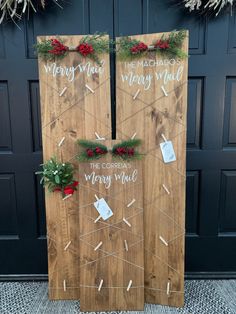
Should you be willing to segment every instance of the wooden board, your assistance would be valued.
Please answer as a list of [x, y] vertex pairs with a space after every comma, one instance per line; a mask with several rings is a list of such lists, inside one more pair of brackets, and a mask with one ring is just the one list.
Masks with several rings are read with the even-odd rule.
[[[185, 213], [186, 130], [187, 96], [187, 85], [188, 59], [178, 60], [157, 56], [153, 53], [145, 57], [131, 61], [117, 61], [116, 73], [117, 119], [117, 139], [123, 139], [130, 138], [135, 132], [137, 137], [143, 139], [143, 151], [147, 154], [143, 163], [144, 185], [144, 211], [145, 257], [145, 302], [176, 306], [183, 306], [184, 302], [184, 249]], [[163, 140], [162, 133], [165, 138], [172, 141], [176, 155], [178, 161], [164, 164], [159, 145]], [[160, 38], [163, 33], [131, 36], [150, 45], [156, 40]], [[188, 39], [186, 39], [183, 46], [183, 51], [188, 52]], [[168, 95], [166, 98], [160, 86], [163, 86]], [[133, 97], [139, 89], [139, 93], [135, 101]]]
[[[142, 176], [141, 161], [136, 161], [124, 162], [121, 160], [112, 160], [110, 153], [104, 157], [94, 162], [88, 163], [81, 163], [79, 168], [80, 184], [79, 194], [80, 204], [79, 210], [80, 232], [80, 254], [81, 258], [80, 273], [80, 305], [82, 311], [104, 311], [127, 310], [143, 310], [144, 306], [144, 271], [143, 230], [143, 217]], [[98, 222], [93, 223], [99, 215], [93, 204], [96, 200], [95, 195], [99, 198], [104, 198], [112, 210], [114, 215], [105, 221], [101, 218]], [[126, 290], [131, 279], [132, 285], [129, 291]], [[103, 283], [100, 292], [98, 288], [102, 279]], [[116, 141], [107, 141], [108, 147]], [[128, 207], [126, 206], [135, 198], [134, 203]], [[102, 241], [102, 245], [96, 250], [96, 246]], [[123, 217], [127, 220], [130, 226], [123, 221]], [[125, 240], [128, 247], [125, 246]], [[99, 182], [100, 177], [102, 181]]]
[[[77, 52], [70, 52], [66, 57], [55, 62], [51, 61], [46, 62], [39, 58], [39, 70], [42, 126], [43, 156], [44, 162], [55, 155], [60, 161], [69, 161], [74, 163], [76, 170], [75, 178], [79, 180], [78, 173], [78, 164], [74, 158], [77, 152], [77, 148], [75, 143], [78, 138], [95, 138], [95, 131], [101, 136], [110, 136], [111, 132], [110, 117], [110, 74], [109, 55], [105, 54], [99, 57], [103, 62], [102, 68], [92, 61], [81, 57]], [[79, 248], [79, 236], [78, 191], [71, 197], [63, 202], [60, 194], [54, 193], [50, 194], [46, 193], [46, 210], [48, 245], [49, 299], [79, 299], [79, 265], [80, 261]], [[66, 46], [77, 47], [82, 36], [60, 36]], [[41, 37], [37, 41], [53, 38], [54, 36]], [[94, 90], [93, 94], [85, 87], [86, 84]], [[65, 138], [62, 145], [58, 146], [63, 137]], [[65, 87], [66, 91], [60, 96]], [[69, 247], [65, 249], [69, 243]]]

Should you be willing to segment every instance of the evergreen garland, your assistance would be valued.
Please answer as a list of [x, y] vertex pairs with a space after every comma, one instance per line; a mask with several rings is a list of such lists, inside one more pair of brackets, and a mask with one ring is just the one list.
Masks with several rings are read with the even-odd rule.
[[182, 59], [188, 56], [182, 49], [183, 42], [186, 37], [186, 30], [181, 30], [179, 31], [173, 31], [168, 35], [163, 35], [160, 39], [155, 41], [149, 46], [142, 42], [136, 39], [133, 39], [129, 37], [123, 37], [119, 39], [116, 43], [116, 48], [117, 54], [119, 59], [124, 60], [138, 58], [145, 56], [149, 53], [153, 53], [161, 55], [165, 55], [166, 57], [171, 58], [176, 57]]
[[114, 145], [111, 151], [113, 157], [119, 157], [125, 160], [136, 159], [141, 159], [143, 155], [136, 150], [137, 147], [141, 145], [141, 140], [139, 139], [131, 139], [129, 140], [123, 141]]
[[111, 41], [104, 37], [105, 33], [96, 33], [92, 35], [87, 35], [82, 38], [76, 47], [71, 48], [63, 44], [63, 41], [58, 37], [44, 40], [36, 44], [35, 47], [39, 57], [41, 57], [45, 60], [53, 60], [63, 58], [71, 51], [79, 53], [81, 56], [89, 58], [94, 61], [100, 65], [99, 55], [105, 53], [110, 53], [110, 45]]
[[73, 194], [76, 189], [77, 191], [77, 188], [78, 182], [74, 180], [73, 175], [74, 177], [74, 168], [72, 164], [68, 162], [64, 163], [58, 162], [56, 158], [52, 156], [52, 158], [40, 166], [42, 166], [43, 170], [41, 171], [36, 172], [37, 175], [41, 175], [40, 185], [41, 184], [43, 184], [43, 186], [48, 188], [49, 192], [61, 191], [63, 197], [66, 195]]
[[[79, 140], [77, 141], [78, 145], [83, 149], [78, 153], [77, 159], [81, 162], [86, 162], [102, 158], [102, 156], [108, 153], [109, 152], [108, 148], [104, 145], [98, 142], [94, 142], [86, 140]], [[125, 141], [115, 144], [110, 151], [113, 157], [117, 157], [121, 158], [125, 160], [136, 159], [141, 159], [142, 155], [142, 154], [137, 151], [136, 148], [141, 144], [141, 140], [139, 139], [131, 139], [126, 141]]]
[[83, 149], [79, 154], [77, 157], [77, 158], [80, 162], [84, 162], [92, 160], [101, 158], [103, 155], [108, 153], [108, 150], [106, 146], [98, 142], [95, 142], [87, 140], [81, 139], [82, 140], [78, 140], [77, 143], [79, 146], [83, 148]]

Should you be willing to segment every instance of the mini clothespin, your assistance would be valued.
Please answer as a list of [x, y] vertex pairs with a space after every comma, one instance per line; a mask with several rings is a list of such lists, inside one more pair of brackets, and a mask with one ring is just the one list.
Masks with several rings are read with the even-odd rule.
[[167, 246], [168, 246], [168, 242], [161, 236], [159, 236], [159, 239]]
[[127, 240], [124, 240], [124, 243], [126, 251], [128, 251], [128, 247]]
[[165, 89], [163, 85], [162, 84], [161, 88], [165, 96], [168, 97], [168, 94]]
[[169, 297], [170, 294], [170, 290], [171, 282], [169, 279], [167, 283], [167, 288], [166, 292]]
[[94, 223], [96, 223], [101, 219], [101, 215], [99, 215], [94, 221]]
[[67, 87], [64, 87], [62, 91], [60, 92], [59, 97], [63, 96], [64, 92], [65, 93], [67, 89]]
[[66, 251], [69, 247], [72, 241], [69, 241], [65, 247], [64, 250]]
[[65, 139], [65, 137], [63, 137], [58, 144], [58, 147], [62, 146], [63, 143]]
[[127, 291], [129, 291], [132, 285], [132, 280], [130, 280], [128, 286], [127, 287]]
[[105, 138], [104, 137], [100, 137], [98, 133], [96, 132], [94, 132], [96, 137], [97, 137], [97, 140], [105, 140]]
[[134, 204], [136, 200], [134, 199], [127, 205], [127, 209], [128, 208], [133, 204]]
[[166, 194], [170, 194], [170, 192], [166, 186], [164, 185], [166, 184], [162, 184], [163, 189], [168, 193]]
[[140, 90], [139, 88], [135, 94], [134, 93], [133, 100], [135, 100], [136, 99], [140, 92]]
[[99, 199], [97, 195], [95, 193], [95, 197], [98, 202], [99, 200]]
[[98, 291], [100, 291], [102, 287], [103, 283], [103, 279], [101, 279], [98, 289]]
[[65, 196], [62, 200], [64, 201], [73, 195], [71, 194], [69, 194]]
[[94, 249], [94, 251], [96, 251], [102, 246], [103, 242], [102, 241], [100, 242], [99, 243]]
[[123, 220], [130, 228], [131, 226], [131, 224], [125, 219], [127, 218], [123, 218]]
[[134, 139], [136, 137], [137, 133], [136, 132], [132, 135], [131, 139]]
[[85, 86], [90, 92], [94, 94], [96, 92], [87, 84], [85, 84]]
[[167, 140], [164, 134], [162, 132], [161, 136], [166, 143], [167, 141]]
[[63, 289], [65, 293], [66, 290], [66, 280], [63, 280]]

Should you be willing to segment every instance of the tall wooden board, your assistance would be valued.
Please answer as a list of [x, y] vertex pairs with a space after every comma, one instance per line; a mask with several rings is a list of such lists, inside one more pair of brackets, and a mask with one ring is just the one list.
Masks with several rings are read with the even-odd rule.
[[[111, 155], [109, 153], [101, 159], [89, 163], [81, 163], [79, 168], [80, 184], [79, 194], [80, 204], [79, 208], [80, 234], [80, 254], [81, 258], [80, 273], [80, 303], [82, 311], [140, 310], [144, 309], [144, 283], [143, 218], [142, 176], [141, 161], [136, 161], [124, 162], [121, 160], [112, 160]], [[99, 214], [95, 208], [94, 204], [96, 197], [105, 199], [107, 203], [113, 212], [113, 216], [106, 220], [100, 219], [95, 222]], [[107, 141], [108, 147], [116, 141]], [[126, 290], [132, 280], [131, 289]], [[122, 219], [125, 218], [128, 224]]]
[[[118, 60], [116, 69], [117, 123], [117, 139], [125, 139], [131, 137], [135, 132], [143, 141], [143, 152], [147, 153], [143, 162], [144, 186], [144, 220], [145, 250], [145, 302], [174, 306], [182, 306], [184, 302], [184, 244], [185, 222], [185, 203], [186, 137], [187, 89], [188, 60], [169, 59], [151, 53], [144, 57], [126, 62]], [[164, 164], [159, 144], [163, 141], [163, 135], [168, 140], [172, 140], [177, 160], [171, 163]], [[163, 33], [131, 36], [150, 45], [164, 34]], [[187, 54], [188, 48], [188, 39], [185, 39], [183, 49]], [[168, 95], [164, 95], [164, 90]]]
[[[111, 132], [110, 117], [110, 77], [109, 54], [100, 55], [101, 67], [91, 60], [83, 58], [77, 52], [69, 52], [65, 58], [54, 61], [45, 61], [39, 58], [39, 70], [42, 126], [43, 154], [44, 162], [55, 155], [60, 161], [69, 161], [74, 163], [76, 170], [75, 178], [78, 179], [78, 166], [74, 158], [77, 151], [75, 143], [78, 138], [95, 138], [95, 131], [101, 136], [110, 136]], [[49, 299], [79, 299], [79, 266], [80, 262], [79, 243], [79, 232], [78, 191], [73, 196], [64, 201], [59, 193], [46, 194], [46, 208], [48, 249]], [[60, 36], [65, 45], [72, 47], [77, 47], [82, 36]], [[55, 37], [56, 36], [39, 36], [38, 41]], [[93, 93], [87, 88], [86, 84], [95, 92]], [[63, 141], [62, 146], [58, 144]]]

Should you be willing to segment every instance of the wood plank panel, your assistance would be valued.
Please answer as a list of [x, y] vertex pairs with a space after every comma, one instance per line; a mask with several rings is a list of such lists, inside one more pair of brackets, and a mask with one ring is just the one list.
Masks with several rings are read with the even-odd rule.
[[[184, 302], [184, 243], [185, 221], [185, 186], [186, 154], [186, 123], [187, 101], [187, 81], [188, 63], [187, 59], [182, 60], [170, 59], [152, 54], [142, 58], [126, 62], [118, 60], [116, 68], [117, 122], [117, 139], [126, 139], [136, 133], [139, 138], [143, 139], [143, 150], [146, 154], [143, 164], [144, 186], [144, 215], [145, 257], [145, 302], [154, 303], [175, 306], [183, 306]], [[159, 144], [163, 141], [162, 133], [167, 139], [172, 141], [176, 155], [177, 161], [168, 164], [164, 164]], [[163, 33], [131, 36], [150, 45], [156, 40], [161, 38]], [[183, 51], [188, 52], [188, 39], [186, 39], [183, 46]], [[161, 87], [163, 86], [169, 96], [165, 96]], [[139, 93], [135, 101], [133, 97], [139, 89]], [[164, 189], [163, 184], [167, 188], [168, 192]]]
[[[80, 202], [79, 212], [80, 230], [80, 254], [81, 258], [80, 271], [80, 303], [82, 311], [101, 311], [124, 310], [143, 310], [144, 306], [144, 276], [143, 223], [143, 207], [142, 186], [143, 188], [141, 161], [136, 161], [124, 162], [121, 160], [112, 160], [111, 155], [109, 154], [101, 159], [90, 163], [81, 163], [79, 168], [80, 184], [79, 196]], [[99, 198], [104, 198], [112, 210], [114, 215], [105, 221], [101, 218], [98, 222], [93, 223], [99, 215], [93, 204], [96, 200], [95, 195]], [[106, 185], [98, 180], [99, 176], [102, 178], [110, 178], [110, 183]], [[123, 181], [123, 175], [133, 177], [130, 181]], [[106, 141], [109, 147], [117, 141]], [[132, 285], [129, 291], [126, 290], [131, 279]], [[100, 292], [98, 289], [102, 279], [103, 283]], [[128, 207], [126, 206], [135, 198], [134, 203]], [[97, 245], [102, 241], [102, 245], [96, 250]], [[127, 220], [130, 226], [123, 221], [123, 217]], [[97, 179], [92, 183], [93, 174]], [[133, 176], [134, 171], [138, 173]]]
[[[78, 165], [74, 158], [77, 152], [77, 148], [75, 143], [78, 138], [95, 138], [95, 131], [101, 136], [110, 136], [111, 132], [110, 115], [110, 74], [109, 55], [105, 54], [100, 56], [102, 63], [101, 67], [91, 60], [83, 58], [77, 52], [70, 52], [65, 58], [54, 61], [45, 61], [39, 58], [39, 69], [43, 150], [44, 162], [55, 155], [60, 161], [69, 161], [73, 163], [76, 169], [75, 177], [79, 182]], [[46, 210], [48, 245], [49, 299], [79, 299], [79, 266], [80, 262], [79, 247], [79, 236], [78, 191], [70, 198], [64, 201], [58, 193], [46, 194]], [[65, 45], [72, 47], [77, 47], [82, 36], [60, 36]], [[55, 36], [39, 36], [38, 41], [49, 39]], [[86, 88], [86, 84], [95, 91], [92, 93]], [[58, 146], [61, 139], [65, 138], [62, 145]], [[65, 248], [70, 241], [72, 242], [66, 250]], [[65, 92], [60, 96], [65, 87]]]

